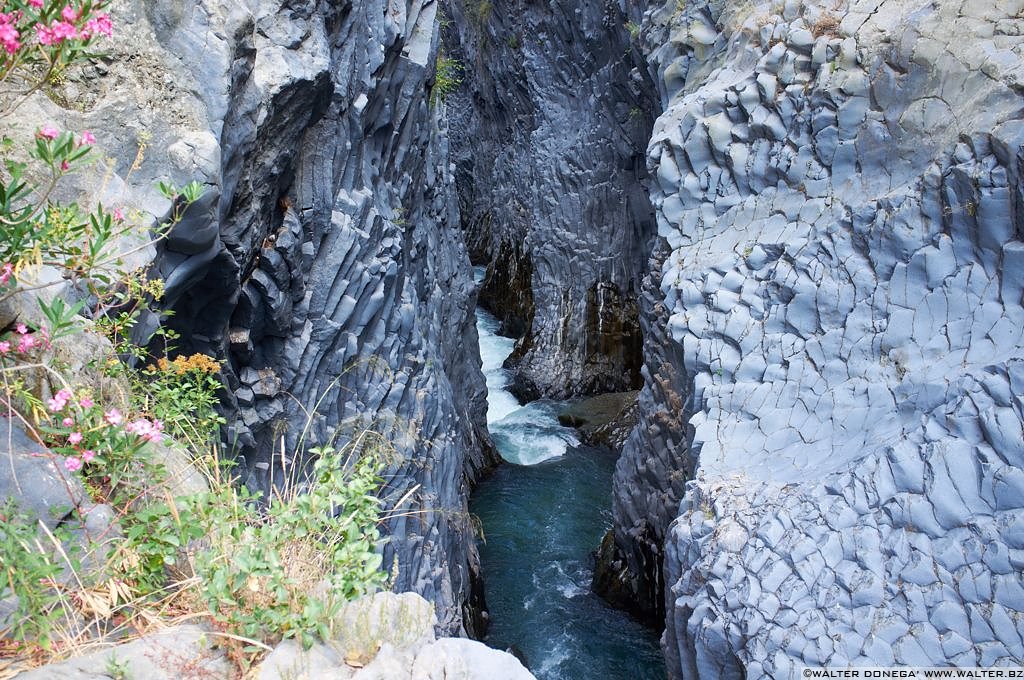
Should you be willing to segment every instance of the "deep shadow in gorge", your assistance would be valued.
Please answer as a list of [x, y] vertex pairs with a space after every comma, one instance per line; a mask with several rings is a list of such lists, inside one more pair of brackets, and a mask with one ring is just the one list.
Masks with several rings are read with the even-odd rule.
[[645, 153], [653, 122], [656, 96], [639, 51], [630, 41], [629, 20], [616, 5], [561, 0], [550, 3], [447, 3], [442, 51], [462, 65], [462, 85], [447, 101], [456, 184], [463, 230], [473, 263], [488, 267], [479, 302], [499, 318], [502, 332], [520, 338], [508, 363], [514, 374], [513, 392], [526, 401], [544, 397], [557, 399], [638, 388], [641, 383], [642, 345], [638, 300], [655, 226], [647, 191]]
[[[462, 228], [473, 264], [485, 268], [477, 303], [495, 316], [498, 333], [518, 338], [505, 364], [511, 379], [506, 388], [525, 403], [639, 389], [643, 382], [643, 314], [652, 312], [655, 283], [647, 279], [656, 232], [648, 191], [646, 151], [658, 105], [644, 58], [634, 39], [643, 9], [630, 3], [582, 3], [577, 0], [560, 0], [550, 3], [445, 3], [442, 52], [461, 66], [461, 86], [446, 99]], [[661, 547], [652, 543], [646, 553], [628, 556], [609, 539], [600, 552], [594, 591], [658, 629], [663, 623]], [[488, 481], [473, 503], [485, 506], [531, 473], [500, 472], [503, 482]], [[601, 531], [588, 538], [590, 552], [599, 550]], [[628, 575], [627, 565], [640, 565], [640, 580]], [[596, 492], [607, 502], [611, 479]], [[508, 581], [503, 573], [492, 580]]]

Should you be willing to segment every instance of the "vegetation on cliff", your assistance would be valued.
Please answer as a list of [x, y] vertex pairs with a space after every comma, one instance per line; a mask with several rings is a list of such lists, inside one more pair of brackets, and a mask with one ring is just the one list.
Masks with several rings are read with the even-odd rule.
[[[96, 58], [101, 41], [114, 35], [105, 1], [4, 0], [0, 14], [0, 340], [0, 432], [6, 432], [0, 502], [0, 658], [34, 666], [79, 652], [100, 640], [124, 639], [176, 620], [204, 620], [242, 668], [282, 639], [295, 638], [308, 647], [318, 637], [328, 638], [343, 603], [382, 586], [378, 490], [388, 444], [370, 432], [310, 449], [316, 460], [302, 476], [285, 476], [268, 498], [236, 484], [230, 464], [217, 452], [219, 361], [206, 355], [177, 356], [173, 332], [140, 328], [140, 313], [158, 305], [164, 286], [144, 269], [131, 266], [134, 256], [166, 236], [203, 192], [199, 184], [159, 187], [173, 208], [155, 227], [142, 224], [142, 216], [90, 196], [71, 201], [63, 180], [73, 173], [96, 172], [95, 137], [88, 131], [63, 130], [48, 121], [29, 121], [35, 130], [25, 145], [24, 125], [12, 115], [28, 97], [57, 88], [68, 70]], [[47, 483], [67, 492], [62, 503], [44, 502], [46, 513], [28, 505]]]

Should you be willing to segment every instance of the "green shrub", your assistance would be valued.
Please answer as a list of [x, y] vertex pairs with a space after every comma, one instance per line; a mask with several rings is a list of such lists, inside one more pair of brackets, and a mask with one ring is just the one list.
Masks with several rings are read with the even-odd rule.
[[460, 75], [463, 69], [461, 64], [456, 60], [439, 53], [435, 65], [435, 78], [433, 87], [431, 91], [431, 104], [436, 106], [440, 101], [444, 101], [462, 82]]
[[308, 482], [274, 494], [262, 509], [261, 500], [235, 484], [219, 482], [211, 493], [185, 498], [179, 503], [182, 520], [205, 528], [205, 537], [193, 560], [201, 594], [216, 619], [240, 635], [270, 643], [282, 638], [297, 638], [308, 648], [317, 636], [330, 640], [332, 622], [342, 604], [356, 597], [378, 590], [385, 582], [378, 545], [381, 504], [377, 496], [383, 459], [375, 451], [365, 452], [355, 460], [355, 446], [338, 451], [328, 448], [312, 450], [318, 456]]
[[50, 550], [45, 548], [39, 533], [37, 521], [19, 512], [16, 506], [8, 498], [0, 507], [0, 599], [16, 598], [17, 602], [7, 630], [9, 635], [16, 641], [30, 640], [44, 648], [49, 648], [54, 629], [65, 614], [56, 584], [62, 573], [62, 565], [52, 557]]

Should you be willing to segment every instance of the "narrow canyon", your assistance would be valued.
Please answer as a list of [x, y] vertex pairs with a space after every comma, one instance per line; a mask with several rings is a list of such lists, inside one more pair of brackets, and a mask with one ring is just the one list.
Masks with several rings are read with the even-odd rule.
[[394, 593], [415, 592], [433, 606], [433, 636], [475, 639], [514, 655], [541, 680], [799, 678], [803, 667], [1024, 666], [1024, 1], [995, 0], [116, 0], [109, 11], [131, 33], [84, 79], [70, 82], [77, 108], [38, 95], [27, 104], [35, 115], [92, 130], [112, 162], [103, 191], [117, 191], [126, 209], [159, 219], [171, 205], [152, 188], [159, 178], [206, 188], [164, 239], [138, 257], [165, 284], [162, 303], [133, 329], [143, 339], [162, 321], [177, 334], [181, 354], [204, 353], [220, 362], [221, 449], [253, 493], [313, 464], [311, 447], [372, 429], [394, 447], [383, 475], [382, 568]]

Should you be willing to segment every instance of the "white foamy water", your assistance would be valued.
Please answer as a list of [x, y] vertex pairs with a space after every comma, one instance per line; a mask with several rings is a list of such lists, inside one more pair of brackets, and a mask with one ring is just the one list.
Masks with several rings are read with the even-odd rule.
[[489, 426], [496, 445], [506, 461], [521, 465], [533, 465], [564, 455], [568, 448], [580, 445], [573, 430], [560, 426], [556, 415], [560, 404], [548, 401], [535, 401], [508, 413], [505, 417]]
[[499, 324], [496, 318], [485, 310], [477, 309], [477, 326], [483, 370], [488, 388], [488, 402], [487, 421], [489, 426], [501, 420], [510, 413], [520, 408], [517, 399], [505, 389], [512, 379], [509, 372], [502, 368], [502, 364], [514, 348], [515, 340], [496, 334]]
[[[478, 308], [476, 313], [482, 366], [488, 389], [487, 423], [499, 452], [506, 461], [521, 465], [532, 465], [565, 455], [567, 448], [580, 445], [573, 431], [560, 425], [557, 419], [559, 404], [548, 401], [538, 401], [522, 406], [507, 389], [511, 381], [511, 374], [501, 366], [514, 349], [515, 340], [497, 334], [500, 324], [494, 316], [485, 310]], [[484, 269], [477, 267], [475, 273], [477, 282], [483, 281]]]

